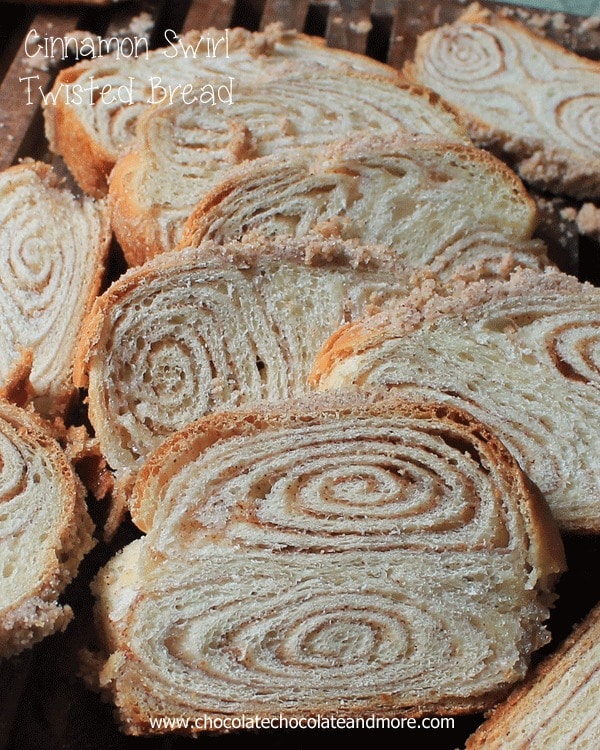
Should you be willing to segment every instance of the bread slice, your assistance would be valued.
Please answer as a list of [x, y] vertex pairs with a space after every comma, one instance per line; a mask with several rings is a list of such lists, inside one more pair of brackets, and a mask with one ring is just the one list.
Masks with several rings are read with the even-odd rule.
[[497, 149], [514, 161], [522, 178], [537, 187], [581, 198], [600, 198], [600, 136], [595, 124], [600, 106], [600, 63], [581, 57], [534, 33], [516, 21], [489, 12], [474, 4], [456, 22], [425, 33], [418, 41], [414, 62], [406, 64], [404, 72], [409, 79], [436, 91], [462, 114], [476, 143]]
[[0, 501], [2, 505], [0, 520], [2, 586], [0, 590], [0, 658], [5, 658], [23, 651], [50, 634], [65, 628], [73, 614], [69, 606], [57, 603], [58, 598], [75, 574], [82, 558], [93, 546], [91, 521], [87, 513], [83, 488], [58, 444], [44, 429], [40, 422], [25, 410], [0, 400]]
[[192, 31], [177, 39], [171, 29], [165, 32], [165, 46], [148, 52], [142, 44], [137, 57], [127, 57], [114, 53], [81, 62], [60, 72], [50, 93], [46, 96], [44, 113], [46, 133], [51, 149], [62, 157], [83, 190], [98, 197], [106, 194], [108, 176], [118, 157], [133, 143], [136, 119], [151, 106], [165, 100], [181, 98], [187, 86], [198, 83], [205, 88], [206, 107], [222, 99], [235, 101], [235, 91], [239, 82], [250, 83], [273, 64], [287, 58], [318, 62], [329, 68], [342, 65], [396, 80], [400, 75], [395, 69], [365, 56], [326, 47], [322, 39], [284, 30], [277, 24], [272, 24], [262, 32], [250, 32], [242, 28], [219, 30]]
[[72, 381], [73, 357], [82, 322], [98, 292], [104, 272], [110, 237], [109, 217], [105, 203], [88, 200], [77, 201], [68, 190], [61, 188], [51, 168], [39, 162], [25, 162], [0, 173], [0, 252], [2, 271], [0, 279], [0, 391], [8, 396], [15, 381], [29, 377], [34, 405], [44, 415], [53, 416], [64, 411], [75, 391]]
[[511, 694], [507, 701], [499, 706], [490, 717], [467, 741], [467, 750], [519, 750], [535, 746], [555, 750], [571, 747], [581, 750], [596, 750], [600, 736], [600, 605], [597, 605], [558, 650], [540, 664], [522, 686]]
[[234, 164], [271, 154], [281, 156], [286, 149], [301, 145], [322, 150], [327, 143], [356, 131], [425, 133], [464, 143], [470, 143], [463, 125], [459, 123], [455, 114], [432, 93], [420, 87], [409, 87], [389, 78], [364, 74], [339, 66], [330, 68], [296, 59], [269, 66], [261, 80], [248, 83], [242, 79], [236, 87], [234, 106], [222, 102], [210, 107], [201, 101], [201, 83], [184, 99], [150, 109], [138, 120], [134, 150], [118, 161], [111, 175], [109, 191], [112, 203], [112, 225], [129, 265], [134, 265], [178, 245], [185, 222], [196, 205], [219, 179], [223, 171]]
[[366, 248], [334, 240], [295, 241], [287, 238], [275, 242], [233, 243], [165, 254], [139, 268], [127, 272], [98, 299], [86, 323], [78, 354], [74, 382], [88, 389], [89, 414], [104, 455], [121, 478], [139, 467], [147, 455], [173, 432], [209, 412], [241, 407], [254, 401], [283, 399], [305, 393], [312, 363], [322, 344], [343, 322], [360, 317], [367, 309], [409, 292], [410, 278], [383, 248]]
[[291, 149], [281, 156], [264, 157], [230, 169], [198, 205], [186, 225], [180, 246], [197, 245], [208, 239], [220, 243], [254, 231], [268, 237], [283, 234], [300, 237], [310, 232], [390, 246], [400, 261], [414, 267], [431, 263], [452, 244], [479, 231], [493, 232], [505, 238], [507, 248], [516, 245], [523, 248], [531, 237], [536, 221], [535, 206], [516, 175], [491, 155], [474, 147], [422, 136], [376, 134], [348, 138], [315, 152], [306, 148]]
[[95, 582], [99, 630], [106, 650], [99, 672], [100, 684], [116, 706], [118, 720], [127, 734], [168, 733], [165, 716], [193, 716], [176, 731], [193, 734], [212, 729], [231, 730], [243, 715], [274, 720], [334, 715], [348, 718], [466, 712], [487, 707], [525, 674], [531, 652], [548, 639], [544, 627], [553, 581], [564, 564], [560, 539], [545, 504], [498, 439], [465, 412], [449, 407], [359, 396], [280, 405], [271, 409], [210, 415], [172, 437], [150, 459], [135, 483], [132, 506], [134, 521], [148, 533], [107, 564]]
[[523, 270], [515, 272], [508, 282], [475, 283], [445, 296], [429, 288], [418, 289], [399, 308], [344, 327], [327, 342], [318, 358], [310, 381], [320, 389], [384, 386], [422, 398], [430, 392], [450, 403], [465, 407], [494, 430], [545, 495], [561, 528], [568, 531], [600, 532], [600, 443], [597, 438], [597, 425], [600, 418], [600, 383], [597, 346], [600, 339], [600, 290], [557, 271], [547, 270], [544, 274]]

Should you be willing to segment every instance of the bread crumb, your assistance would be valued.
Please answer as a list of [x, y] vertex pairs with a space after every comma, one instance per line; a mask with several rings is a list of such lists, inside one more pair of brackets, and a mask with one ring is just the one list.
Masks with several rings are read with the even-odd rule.
[[543, 30], [548, 24], [552, 22], [552, 15], [547, 13], [534, 13], [529, 17], [528, 21], [528, 25], [534, 28], [539, 30]]
[[579, 25], [579, 30], [583, 33], [590, 31], [596, 30], [600, 28], [600, 16], [596, 14], [595, 16], [591, 16], [582, 20]]
[[566, 221], [576, 221], [577, 215], [577, 209], [571, 206], [560, 209], [559, 216]]
[[583, 235], [600, 238], [600, 209], [592, 203], [584, 203], [583, 205], [577, 214], [576, 221], [579, 232]]
[[131, 34], [139, 37], [150, 38], [154, 25], [154, 21], [150, 13], [143, 11], [138, 15], [133, 17], [126, 29], [119, 30], [119, 35], [127, 35]]
[[368, 34], [372, 29], [372, 23], [367, 20], [362, 20], [358, 22], [350, 22], [349, 27], [352, 32], [359, 34]]
[[560, 31], [568, 31], [570, 27], [566, 20], [566, 15], [563, 13], [555, 13], [552, 19], [552, 26], [555, 30]]

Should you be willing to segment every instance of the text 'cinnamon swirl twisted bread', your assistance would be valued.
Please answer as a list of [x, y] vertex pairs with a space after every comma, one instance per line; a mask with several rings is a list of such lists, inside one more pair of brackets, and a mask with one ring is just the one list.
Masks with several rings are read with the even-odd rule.
[[208, 243], [202, 249], [164, 254], [122, 276], [96, 303], [82, 339], [75, 376], [77, 384], [88, 388], [89, 414], [104, 454], [113, 469], [133, 469], [171, 433], [209, 412], [240, 407], [252, 401], [277, 400], [305, 393], [313, 361], [322, 344], [343, 322], [362, 316], [368, 307], [408, 293], [409, 278], [383, 248], [366, 248], [334, 240], [293, 241], [288, 239], [275, 243], [233, 243], [221, 248]]
[[523, 750], [534, 747], [559, 750], [569, 747], [579, 750], [596, 750], [600, 741], [600, 604], [586, 618], [557, 651], [539, 665], [523, 685], [513, 693], [505, 703], [500, 705], [488, 719], [467, 742], [467, 750]]
[[27, 162], [0, 173], [0, 362], [0, 389], [9, 392], [13, 381], [23, 375], [24, 362], [31, 362], [30, 381], [36, 408], [43, 414], [52, 415], [63, 411], [74, 391], [72, 376], [74, 352], [83, 318], [89, 310], [101, 283], [110, 236], [107, 208], [88, 199], [78, 202], [69, 191], [60, 188], [50, 166], [41, 163]]
[[333, 713], [339, 716], [418, 714], [429, 711], [460, 712], [485, 708], [525, 674], [531, 651], [547, 639], [544, 629], [553, 578], [564, 565], [560, 540], [547, 508], [506, 450], [488, 430], [463, 411], [449, 407], [359, 397], [286, 404], [274, 409], [210, 415], [172, 437], [154, 454], [139, 475], [133, 493], [133, 519], [147, 534], [111, 561], [96, 579], [97, 613], [107, 658], [100, 667], [99, 682], [115, 704], [123, 730], [137, 735], [167, 730], [155, 721], [166, 716], [191, 716], [187, 732], [201, 732], [195, 717], [292, 716]]
[[252, 33], [242, 28], [224, 30], [210, 29], [190, 32], [181, 38], [176, 38], [170, 29], [165, 32], [165, 46], [148, 52], [144, 44], [138, 47], [138, 57], [117, 56], [117, 52], [79, 63], [60, 72], [51, 92], [46, 96], [44, 113], [47, 138], [54, 153], [61, 155], [82, 189], [96, 197], [106, 194], [108, 176], [118, 157], [124, 153], [134, 140], [136, 118], [154, 104], [181, 97], [185, 86], [199, 84], [205, 86], [207, 107], [218, 101], [220, 87], [227, 87], [222, 98], [236, 100], [230, 93], [237, 82], [250, 83], [273, 64], [289, 57], [318, 62], [330, 68], [340, 65], [398, 80], [398, 71], [363, 55], [326, 47], [322, 39], [284, 30], [274, 23], [261, 32]]
[[397, 311], [381, 314], [341, 329], [323, 348], [312, 375], [312, 383], [322, 388], [393, 386], [422, 399], [430, 392], [465, 408], [494, 429], [546, 497], [560, 526], [565, 530], [600, 531], [600, 443], [597, 426], [600, 418], [600, 290], [552, 269], [541, 274], [524, 270], [516, 272], [508, 282], [477, 283], [447, 296], [438, 296], [422, 288]]
[[407, 77], [438, 92], [464, 116], [475, 142], [503, 150], [513, 158], [523, 179], [543, 188], [580, 197], [600, 197], [600, 63], [580, 57], [549, 40], [543, 39], [515, 21], [487, 12], [475, 4], [453, 24], [428, 31], [418, 41], [414, 62], [404, 66]]
[[0, 400], [0, 567], [2, 578], [0, 589], [0, 657], [7, 657], [26, 649], [46, 636], [64, 628], [72, 617], [71, 607], [59, 605], [57, 599], [76, 572], [81, 559], [92, 547], [92, 525], [86, 509], [83, 489], [59, 446], [28, 412]]
[[471, 146], [424, 137], [376, 134], [349, 138], [331, 145], [316, 155], [311, 149], [289, 149], [284, 154], [260, 158], [230, 169], [199, 204], [187, 223], [181, 245], [196, 245], [208, 239], [218, 242], [240, 238], [251, 230], [267, 236], [282, 234], [302, 236], [309, 232], [388, 245], [400, 260], [414, 266], [431, 263], [452, 244], [479, 231], [493, 232], [504, 238], [508, 250], [513, 244], [524, 251], [533, 231], [536, 215], [534, 205], [517, 176], [490, 154]]
[[356, 131], [425, 133], [470, 144], [463, 125], [458, 123], [456, 115], [432, 93], [419, 87], [404, 86], [392, 79], [363, 74], [337, 66], [330, 69], [300, 59], [269, 66], [262, 79], [251, 84], [241, 81], [236, 87], [234, 104], [221, 103], [208, 107], [200, 101], [192, 102], [193, 96], [200, 98], [200, 88], [171, 104], [152, 108], [138, 120], [135, 150], [119, 161], [111, 175], [109, 191], [113, 202], [112, 225], [130, 266], [177, 246], [185, 222], [195, 206], [218, 180], [223, 170], [237, 163], [271, 154], [281, 155], [286, 148], [303, 145], [321, 151], [326, 143]]

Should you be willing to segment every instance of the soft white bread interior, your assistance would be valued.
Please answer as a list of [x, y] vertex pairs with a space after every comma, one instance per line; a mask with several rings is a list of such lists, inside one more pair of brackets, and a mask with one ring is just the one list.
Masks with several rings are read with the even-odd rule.
[[358, 395], [289, 402], [267, 409], [209, 415], [166, 441], [139, 473], [132, 497], [133, 520], [148, 533], [108, 563], [96, 578], [97, 619], [105, 651], [99, 665], [99, 684], [116, 706], [118, 719], [125, 733], [149, 734], [169, 731], [160, 716], [199, 716], [180, 731], [194, 734], [211, 729], [203, 717], [222, 721], [241, 716], [304, 717], [330, 713], [347, 717], [476, 711], [492, 704], [526, 673], [531, 652], [548, 639], [544, 626], [556, 574], [565, 566], [560, 538], [544, 502], [498, 439], [467, 413], [453, 407]]
[[545, 495], [560, 526], [567, 531], [600, 532], [600, 443], [597, 427], [600, 416], [600, 290], [550, 268], [543, 274], [520, 269], [506, 282], [480, 282], [449, 293], [437, 293], [432, 283], [416, 290], [401, 307], [342, 328], [327, 342], [317, 360], [311, 379], [314, 386], [324, 389], [385, 386], [422, 399], [430, 392], [450, 403], [464, 406], [496, 432]]
[[422, 136], [372, 134], [347, 138], [316, 152], [307, 148], [290, 149], [281, 156], [265, 157], [231, 168], [198, 205], [186, 225], [181, 245], [197, 244], [208, 239], [220, 243], [228, 239], [237, 239], [252, 231], [268, 236], [283, 234], [300, 237], [310, 232], [390, 246], [399, 260], [413, 266], [431, 263], [452, 244], [479, 231], [494, 232], [505, 238], [508, 247], [513, 243], [522, 246], [531, 238], [536, 223], [536, 212], [533, 202], [514, 173], [488, 153], [474, 147]]
[[235, 101], [235, 88], [239, 82], [251, 83], [273, 64], [289, 58], [321, 63], [325, 67], [347, 66], [376, 75], [399, 79], [398, 71], [369, 57], [325, 46], [324, 40], [285, 30], [273, 23], [261, 32], [250, 32], [242, 28], [219, 30], [192, 31], [180, 38], [171, 33], [165, 36], [165, 46], [148, 51], [145, 44], [138, 45], [138, 57], [117, 56], [118, 52], [81, 62], [60, 72], [46, 100], [44, 112], [46, 134], [52, 151], [62, 156], [81, 188], [92, 196], [106, 195], [108, 177], [116, 161], [133, 143], [136, 119], [152, 105], [182, 96], [185, 88], [201, 82], [207, 108], [222, 99]]
[[0, 261], [2, 269], [0, 276], [0, 389], [9, 394], [14, 380], [27, 376], [25, 364], [32, 366], [29, 375], [31, 393], [37, 411], [50, 416], [63, 412], [74, 393], [72, 378], [74, 351], [80, 336], [82, 322], [98, 292], [104, 272], [110, 237], [108, 213], [103, 202], [97, 203], [87, 198], [78, 202], [68, 190], [61, 188], [55, 175], [48, 165], [35, 162], [25, 162], [0, 173]]
[[89, 415], [104, 454], [113, 470], [133, 470], [171, 433], [209, 412], [241, 407], [250, 402], [283, 399], [304, 393], [314, 358], [325, 340], [344, 322], [361, 316], [366, 310], [409, 292], [409, 276], [383, 248], [367, 248], [347, 242], [284, 238], [279, 241], [231, 243], [224, 247], [208, 243], [201, 248], [164, 254], [125, 274], [97, 301], [87, 321], [79, 349], [74, 382], [88, 389]]
[[261, 80], [250, 83], [242, 81], [236, 86], [234, 106], [222, 101], [210, 107], [201, 102], [201, 84], [184, 100], [151, 108], [138, 119], [134, 149], [118, 161], [111, 175], [109, 191], [112, 205], [112, 225], [130, 267], [178, 245], [185, 222], [195, 206], [218, 180], [223, 170], [235, 164], [270, 154], [281, 156], [285, 149], [300, 145], [322, 150], [325, 144], [354, 132], [425, 133], [464, 143], [470, 143], [465, 129], [451, 109], [427, 89], [403, 85], [393, 79], [359, 73], [351, 68], [328, 68], [297, 59], [270, 66]]
[[414, 62], [406, 64], [404, 72], [408, 78], [436, 91], [462, 114], [475, 142], [504, 152], [515, 164], [522, 178], [538, 187], [582, 198], [600, 196], [600, 63], [577, 55], [534, 33], [518, 22], [490, 12], [474, 4], [454, 24], [439, 27], [425, 33], [418, 41]]
[[596, 750], [600, 736], [600, 605], [597, 605], [558, 650], [538, 665], [524, 684], [514, 692], [468, 740], [466, 746], [467, 750], [525, 750], [532, 747], [542, 747], [548, 750], [562, 750], [567, 747], [583, 750]]
[[24, 410], [0, 400], [0, 501], [2, 509], [0, 516], [0, 566], [2, 581], [0, 588], [0, 657], [6, 658], [23, 651], [50, 634], [65, 628], [73, 615], [70, 606], [59, 604], [57, 600], [76, 572], [82, 558], [93, 546], [91, 521], [87, 513], [84, 490], [57, 442], [45, 431], [40, 421]]

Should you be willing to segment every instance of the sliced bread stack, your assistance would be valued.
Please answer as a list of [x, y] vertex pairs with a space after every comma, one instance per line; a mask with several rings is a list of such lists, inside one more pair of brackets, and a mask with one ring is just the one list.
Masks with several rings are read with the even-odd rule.
[[385, 387], [421, 399], [433, 396], [463, 407], [489, 425], [519, 460], [520, 464], [545, 495], [562, 530], [600, 532], [600, 443], [596, 426], [600, 417], [600, 375], [598, 354], [600, 338], [600, 290], [557, 271], [549, 270], [542, 274], [523, 270], [515, 272], [509, 281], [479, 282], [453, 291], [418, 288], [401, 307], [346, 326], [334, 334], [318, 356], [311, 382], [321, 389]]
[[[308, 37], [271, 28], [262, 34], [230, 30], [227, 56], [191, 60], [159, 49], [136, 61], [92, 60], [61, 73], [45, 111], [48, 138], [86, 192], [103, 196], [109, 181], [113, 223], [132, 268], [95, 302], [79, 338], [73, 385], [88, 389], [89, 414], [104, 456], [116, 472], [120, 497], [143, 536], [110, 561], [94, 582], [101, 652], [93, 666], [98, 684], [115, 705], [122, 730], [141, 735], [172, 731], [166, 716], [207, 716], [222, 722], [242, 714], [269, 719], [334, 713], [340, 717], [448, 714], [486, 710], [504, 697], [528, 670], [532, 652], [544, 643], [555, 578], [565, 565], [556, 519], [564, 530], [599, 531], [596, 424], [600, 409], [596, 359], [600, 309], [595, 291], [557, 272], [540, 272], [548, 264], [541, 246], [532, 240], [536, 211], [520, 180], [502, 161], [470, 144], [453, 110], [429, 91], [400, 84], [395, 73], [367, 59], [324, 48]], [[204, 109], [182, 101], [148, 110], [150, 76], [200, 92], [208, 81], [234, 83], [237, 101]], [[83, 108], [65, 100], [65, 85], [132, 83], [133, 105], [109, 104], [102, 96]], [[311, 384], [327, 391], [350, 387], [360, 392], [306, 396]], [[194, 735], [212, 728], [192, 720], [178, 730]], [[490, 275], [508, 280], [467, 283]], [[529, 266], [508, 279], [516, 262]]]
[[386, 245], [400, 262], [417, 267], [439, 262], [453, 244], [462, 242], [483, 231], [504, 239], [505, 252], [516, 248], [535, 267], [540, 265], [540, 247], [529, 245], [536, 221], [536, 208], [516, 175], [493, 156], [475, 147], [430, 137], [372, 133], [356, 135], [332, 144], [316, 154], [310, 149], [289, 149], [282, 155], [268, 156], [231, 168], [198, 205], [188, 220], [180, 246], [198, 245], [208, 239], [219, 243], [253, 233], [268, 237], [283, 235], [301, 237], [309, 233]]
[[247, 81], [245, 77], [236, 86], [234, 103], [220, 102], [209, 106], [201, 101], [201, 82], [185, 99], [179, 98], [173, 103], [150, 108], [137, 122], [135, 141], [131, 152], [118, 161], [110, 180], [113, 227], [130, 266], [177, 246], [186, 220], [196, 205], [230, 166], [272, 154], [279, 160], [290, 147], [301, 147], [319, 155], [327, 143], [355, 132], [390, 133], [402, 132], [435, 135], [449, 141], [470, 143], [466, 131], [453, 112], [429, 91], [419, 87], [405, 85], [388, 77], [369, 75], [339, 66], [327, 67], [298, 59], [267, 66], [259, 80]]
[[179, 96], [184, 88], [201, 82], [209, 95], [208, 107], [219, 100], [218, 89], [224, 86], [222, 98], [229, 99], [233, 85], [240, 81], [251, 83], [273, 64], [291, 58], [320, 63], [325, 67], [348, 66], [367, 73], [398, 79], [398, 71], [364, 56], [326, 47], [321, 39], [283, 30], [279, 25], [272, 25], [260, 33], [242, 29], [192, 31], [181, 38], [169, 34], [166, 46], [148, 52], [144, 47], [139, 56], [116, 60], [114, 54], [83, 61], [60, 72], [46, 101], [44, 114], [46, 133], [52, 151], [63, 158], [82, 189], [97, 197], [105, 195], [110, 172], [118, 159], [133, 142], [136, 119], [162, 97]]
[[449, 406], [411, 404], [395, 398], [336, 397], [208, 416], [164, 442], [139, 475], [132, 494], [132, 517], [147, 534], [110, 562], [96, 579], [97, 615], [105, 649], [99, 668], [99, 684], [115, 705], [122, 730], [133, 735], [169, 732], [165, 717], [190, 717], [178, 730], [193, 735], [214, 729], [239, 728], [243, 715], [272, 721], [334, 715], [338, 718], [458, 713], [479, 710], [497, 701], [526, 671], [531, 651], [548, 639], [544, 629], [553, 580], [564, 564], [561, 543], [543, 501], [500, 442], [467, 413]]

